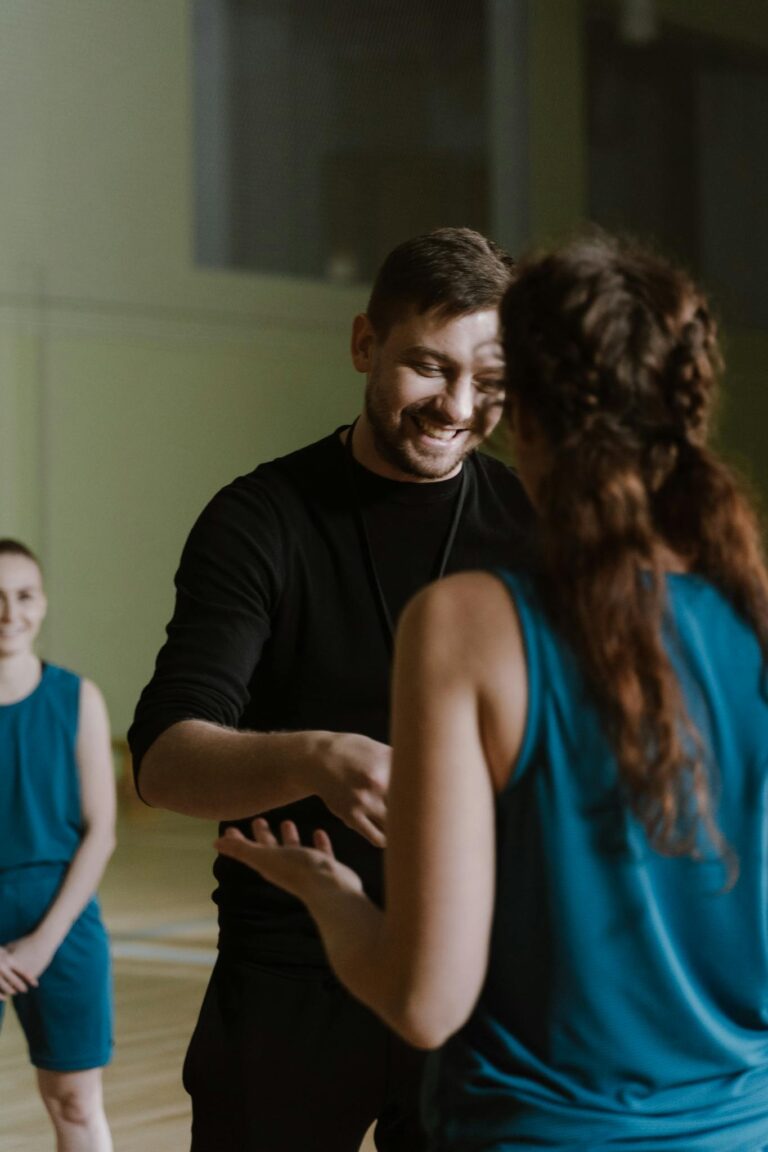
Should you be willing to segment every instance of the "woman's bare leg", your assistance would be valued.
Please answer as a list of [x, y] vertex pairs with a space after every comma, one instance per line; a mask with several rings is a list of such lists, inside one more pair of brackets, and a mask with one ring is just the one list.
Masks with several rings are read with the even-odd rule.
[[37, 1074], [41, 1096], [55, 1128], [57, 1152], [112, 1152], [113, 1145], [103, 1106], [101, 1068], [75, 1072], [60, 1072], [38, 1069]]

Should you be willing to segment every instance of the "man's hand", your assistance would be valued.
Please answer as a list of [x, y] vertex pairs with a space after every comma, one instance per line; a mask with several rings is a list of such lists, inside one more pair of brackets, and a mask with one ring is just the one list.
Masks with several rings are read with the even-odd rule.
[[360, 734], [342, 733], [327, 733], [321, 744], [317, 766], [313, 771], [314, 790], [330, 810], [348, 826], [365, 837], [375, 846], [381, 848], [385, 846], [384, 830], [391, 761], [391, 747]]
[[340, 892], [362, 893], [362, 884], [356, 872], [335, 860], [330, 839], [324, 831], [318, 829], [313, 836], [313, 848], [302, 846], [296, 827], [291, 821], [281, 823], [281, 844], [272, 833], [266, 819], [257, 816], [252, 822], [253, 841], [249, 840], [238, 830], [231, 827], [214, 844], [218, 852], [242, 863], [261, 874], [267, 880], [307, 903]]
[[0, 999], [20, 993], [26, 992], [38, 985], [38, 978], [51, 962], [53, 955], [51, 947], [36, 934], [34, 933], [0, 947]]

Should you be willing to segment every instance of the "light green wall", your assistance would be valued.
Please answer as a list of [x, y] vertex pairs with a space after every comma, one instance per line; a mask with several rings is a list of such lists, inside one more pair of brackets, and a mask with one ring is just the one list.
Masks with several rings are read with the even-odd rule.
[[192, 256], [191, 129], [188, 4], [180, 0], [1, 0], [0, 16], [0, 288], [0, 533], [19, 535], [39, 551], [45, 567], [51, 608], [43, 642], [46, 655], [94, 678], [105, 690], [116, 734], [125, 733], [139, 690], [148, 677], [172, 603], [172, 576], [190, 524], [214, 489], [260, 462], [315, 438], [356, 415], [361, 381], [348, 364], [347, 333], [352, 315], [364, 305], [363, 291], [196, 269]]
[[582, 62], [582, 0], [530, 0], [529, 41], [530, 63], [530, 193], [531, 241], [537, 244], [550, 243], [571, 232], [585, 220], [587, 199], [586, 172], [586, 137], [584, 81]]
[[[111, 688], [116, 721], [123, 730], [138, 689], [147, 677], [172, 605], [171, 578], [190, 524], [216, 489], [262, 460], [309, 441], [356, 411], [356, 383], [345, 370], [336, 334], [293, 332], [274, 327], [245, 338], [192, 330], [175, 333], [58, 334], [52, 338], [49, 419], [56, 430], [50, 447], [50, 515], [48, 580], [53, 594], [48, 643], [63, 660], [76, 666], [88, 658], [93, 677]], [[63, 590], [81, 611], [68, 612]], [[337, 380], [330, 379], [329, 365], [337, 367]]]
[[17, 315], [0, 314], [0, 534], [11, 534], [22, 537], [36, 551], [42, 549], [42, 495], [40, 482], [41, 450], [39, 418], [41, 365], [39, 341], [27, 322]]
[[[200, 270], [193, 263], [190, 46], [188, 0], [0, 0], [0, 478], [0, 532], [20, 535], [41, 551], [52, 601], [45, 653], [93, 677], [105, 689], [116, 733], [125, 732], [138, 691], [147, 677], [171, 606], [173, 573], [189, 524], [213, 490], [239, 472], [322, 433], [356, 414], [360, 384], [347, 362], [346, 334], [350, 318], [362, 305], [361, 292], [296, 281]], [[586, 206], [584, 99], [580, 49], [581, 0], [530, 0], [532, 240], [552, 239], [582, 222]], [[767, 347], [764, 334], [730, 332], [733, 385], [724, 416], [724, 439], [748, 459], [768, 492], [761, 441], [768, 414], [761, 381]], [[730, 35], [768, 37], [749, 0], [661, 0], [665, 12], [709, 30], [725, 19]]]

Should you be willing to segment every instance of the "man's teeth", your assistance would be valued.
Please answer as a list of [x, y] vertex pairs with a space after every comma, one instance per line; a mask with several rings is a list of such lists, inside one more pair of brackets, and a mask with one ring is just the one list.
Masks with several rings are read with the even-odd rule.
[[422, 417], [414, 418], [419, 430], [432, 438], [447, 441], [453, 439], [456, 434], [457, 430], [448, 428], [442, 425], [432, 423]]

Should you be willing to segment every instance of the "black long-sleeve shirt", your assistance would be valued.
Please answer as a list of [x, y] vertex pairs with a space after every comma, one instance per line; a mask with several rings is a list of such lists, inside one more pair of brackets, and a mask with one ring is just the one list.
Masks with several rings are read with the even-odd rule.
[[[361, 529], [361, 514], [383, 593], [394, 620], [409, 597], [433, 577], [451, 525], [462, 476], [429, 483], [403, 483], [376, 476], [351, 460], [337, 433], [259, 468], [222, 489], [207, 506], [190, 533], [176, 577], [176, 606], [153, 676], [142, 694], [129, 736], [140, 789], [140, 759], [154, 740], [173, 723], [191, 718], [257, 731], [325, 730], [360, 733], [381, 741], [388, 740], [390, 644]], [[503, 565], [517, 567], [526, 558], [533, 513], [514, 472], [494, 459], [476, 452], [466, 460], [467, 482], [463, 511], [445, 572]], [[246, 946], [250, 951], [312, 961], [322, 957], [317, 933], [302, 905], [238, 863], [219, 857], [215, 866], [222, 946]], [[381, 852], [331, 814], [317, 796], [269, 812], [270, 822], [292, 818], [306, 837], [317, 826], [329, 831], [338, 858], [356, 868], [372, 898], [381, 899]]]

